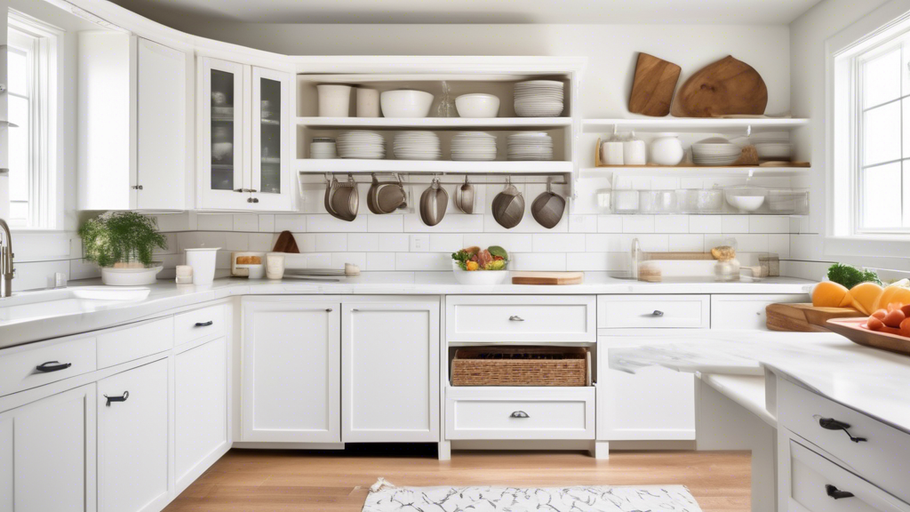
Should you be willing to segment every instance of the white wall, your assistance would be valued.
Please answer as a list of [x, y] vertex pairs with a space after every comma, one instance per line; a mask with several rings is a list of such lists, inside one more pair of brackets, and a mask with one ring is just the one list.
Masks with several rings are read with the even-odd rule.
[[[9, 213], [9, 190], [8, 175], [0, 175], [0, 218], [8, 219]], [[6, 128], [0, 128], [0, 168], [7, 168], [9, 163], [8, 154], [8, 140]], [[7, 44], [7, 20], [6, 16], [0, 16], [0, 46]], [[7, 119], [7, 98], [6, 94], [0, 94], [0, 119]], [[0, 66], [0, 83], [6, 84], [7, 71], [5, 66]], [[7, 13], [7, 0], [0, 0], [0, 13]]]

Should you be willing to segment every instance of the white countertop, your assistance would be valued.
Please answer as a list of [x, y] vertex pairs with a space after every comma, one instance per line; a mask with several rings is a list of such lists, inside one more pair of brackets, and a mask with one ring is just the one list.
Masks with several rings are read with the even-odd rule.
[[[691, 280], [657, 283], [648, 283], [609, 277], [606, 273], [586, 273], [584, 284], [563, 286], [532, 286], [507, 284], [494, 286], [466, 286], [457, 284], [451, 272], [391, 272], [387, 273], [368, 273], [358, 277], [341, 279], [337, 282], [322, 282], [291, 279], [276, 281], [230, 278], [218, 279], [210, 286], [177, 285], [170, 281], [161, 281], [148, 287], [151, 291], [144, 300], [120, 302], [69, 313], [54, 312], [51, 307], [44, 315], [6, 321], [2, 320], [3, 299], [0, 299], [0, 348], [109, 327], [134, 321], [172, 309], [238, 295], [265, 295], [288, 294], [313, 295], [410, 295], [547, 294], [719, 294], [808, 293], [814, 283], [806, 280], [791, 278], [770, 278], [759, 281], [745, 280], [733, 283]], [[69, 286], [99, 286], [101, 280], [72, 281]], [[42, 292], [24, 292], [18, 295]]]
[[[713, 331], [710, 339], [688, 339], [680, 343], [609, 350], [611, 368], [633, 372], [642, 367], [659, 365], [680, 371], [707, 373], [709, 381], [716, 375], [763, 375], [766, 369], [845, 406], [854, 409], [910, 434], [910, 357], [858, 345], [835, 333], [800, 333], [757, 331]], [[748, 382], [716, 380], [716, 387], [732, 386], [742, 391], [744, 400], [750, 394]]]

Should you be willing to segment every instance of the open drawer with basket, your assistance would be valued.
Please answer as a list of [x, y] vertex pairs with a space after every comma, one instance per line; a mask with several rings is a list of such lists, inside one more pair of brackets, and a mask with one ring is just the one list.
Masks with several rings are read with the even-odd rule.
[[469, 347], [457, 349], [451, 362], [451, 386], [587, 386], [591, 385], [591, 356], [587, 348], [579, 347], [552, 347], [521, 346], [517, 347]]

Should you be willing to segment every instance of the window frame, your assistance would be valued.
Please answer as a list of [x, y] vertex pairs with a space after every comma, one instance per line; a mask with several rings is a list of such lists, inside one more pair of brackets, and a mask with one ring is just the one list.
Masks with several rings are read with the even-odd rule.
[[64, 69], [63, 30], [10, 8], [8, 14], [8, 38], [28, 38], [32, 40], [35, 56], [31, 61], [35, 67], [29, 71], [30, 119], [29, 220], [27, 224], [17, 223], [9, 227], [16, 231], [37, 231], [42, 232], [61, 231], [64, 225], [63, 128], [63, 101], [64, 93], [60, 79]]

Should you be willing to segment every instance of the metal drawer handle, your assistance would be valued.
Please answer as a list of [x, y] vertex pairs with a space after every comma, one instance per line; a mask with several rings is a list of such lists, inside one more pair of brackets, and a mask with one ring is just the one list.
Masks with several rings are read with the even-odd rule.
[[49, 361], [51, 362], [46, 362], [36, 367], [36, 371], [43, 373], [49, 373], [64, 370], [71, 367], [73, 363], [59, 363], [59, 361]]
[[129, 391], [125, 391], [121, 396], [113, 396], [103, 395], [107, 401], [106, 402], [106, 406], [109, 408], [112, 402], [124, 402], [128, 399], [129, 395]]
[[849, 498], [854, 497], [854, 494], [846, 491], [842, 491], [838, 489], [834, 485], [827, 484], [826, 486], [825, 484], [826, 494], [830, 497], [836, 500], [845, 498]]
[[513, 418], [524, 419], [529, 418], [529, 416], [526, 412], [522, 411], [518, 410], [520, 411], [515, 411], [511, 413], [510, 417]]
[[[334, 310], [331, 308], [327, 308], [325, 311], [330, 313], [331, 312]], [[354, 311], [358, 311], [356, 310], [351, 310]]]
[[514, 316], [510, 316], [509, 320], [511, 321], [522, 322], [524, 321], [524, 319], [516, 315], [512, 315]]
[[195, 323], [195, 327], [203, 327], [212, 326], [214, 322], [211, 319], [210, 321], [204, 322], [199, 322]]
[[829, 430], [843, 430], [848, 435], [849, 439], [855, 443], [866, 442], [867, 438], [853, 436], [848, 430], [851, 426], [851, 425], [832, 418], [819, 418], [819, 425], [823, 428]]
[[664, 312], [659, 310], [654, 310], [651, 315], [651, 316], [656, 317], [662, 317], [664, 316]]

